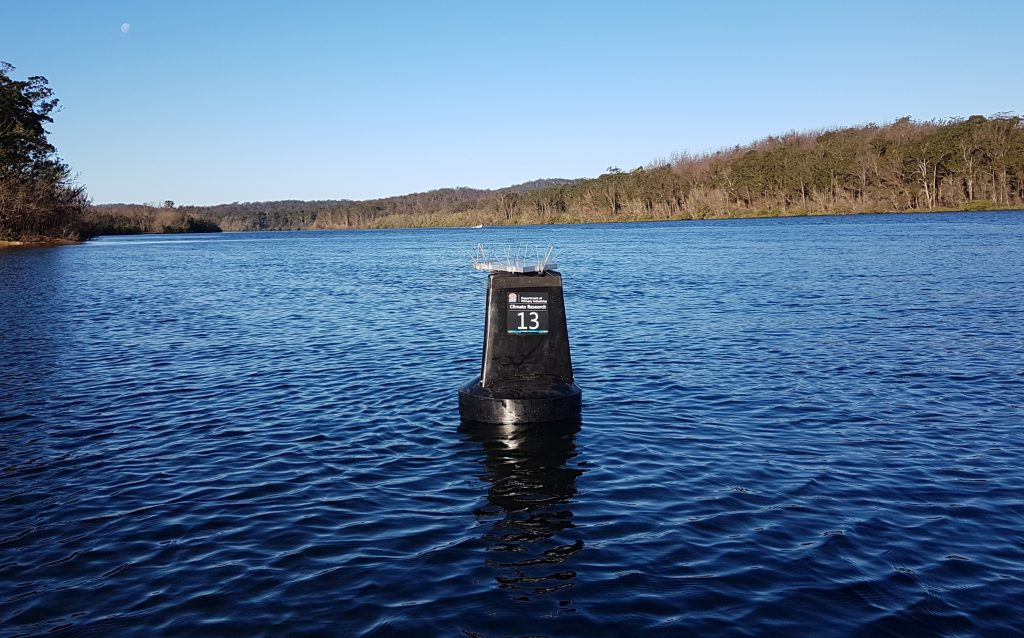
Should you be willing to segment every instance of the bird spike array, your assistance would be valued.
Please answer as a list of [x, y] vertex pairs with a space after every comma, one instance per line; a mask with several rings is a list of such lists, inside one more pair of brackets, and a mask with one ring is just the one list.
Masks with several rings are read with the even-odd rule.
[[473, 266], [475, 270], [498, 271], [516, 273], [542, 272], [556, 268], [557, 264], [554, 258], [554, 248], [550, 245], [543, 248], [522, 243], [517, 245], [506, 245], [495, 251], [487, 249], [482, 243], [478, 243], [475, 254], [471, 253]]

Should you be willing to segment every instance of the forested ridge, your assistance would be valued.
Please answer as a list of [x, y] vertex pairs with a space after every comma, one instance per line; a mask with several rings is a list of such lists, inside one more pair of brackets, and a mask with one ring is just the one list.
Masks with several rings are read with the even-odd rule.
[[44, 78], [36, 76], [20, 81], [9, 76], [14, 67], [0, 62], [0, 240], [77, 239], [100, 234], [455, 226], [565, 223], [907, 211], [1024, 208], [1024, 124], [1020, 115], [1002, 114], [921, 122], [905, 117], [894, 122], [773, 136], [745, 145], [697, 155], [682, 154], [627, 171], [612, 167], [599, 177], [579, 179], [543, 179], [495, 190], [458, 187], [370, 200], [238, 202], [213, 206], [176, 206], [171, 200], [157, 204], [111, 204], [88, 206], [84, 188], [74, 183], [70, 172], [46, 137], [45, 127], [58, 104]]
[[1001, 114], [921, 122], [906, 117], [891, 123], [771, 136], [753, 143], [699, 155], [680, 155], [626, 171], [613, 167], [597, 178], [541, 180], [498, 190], [455, 188], [363, 201], [288, 201], [235, 203], [204, 207], [116, 205], [94, 206], [88, 215], [99, 232], [162, 232], [163, 228], [180, 229], [188, 220], [229, 230], [326, 229], [530, 224], [822, 214], [940, 210], [975, 210], [1024, 207], [1024, 127], [1020, 116]]

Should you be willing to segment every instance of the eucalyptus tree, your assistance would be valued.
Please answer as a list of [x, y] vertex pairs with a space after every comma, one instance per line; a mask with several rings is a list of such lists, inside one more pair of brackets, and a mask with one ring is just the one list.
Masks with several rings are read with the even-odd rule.
[[13, 79], [14, 66], [0, 61], [0, 239], [61, 237], [78, 238], [81, 233], [80, 215], [86, 203], [84, 189], [73, 185], [69, 167], [62, 162], [47, 137], [46, 125], [53, 121], [51, 116], [58, 108], [58, 103], [44, 76], [32, 76], [24, 80]]

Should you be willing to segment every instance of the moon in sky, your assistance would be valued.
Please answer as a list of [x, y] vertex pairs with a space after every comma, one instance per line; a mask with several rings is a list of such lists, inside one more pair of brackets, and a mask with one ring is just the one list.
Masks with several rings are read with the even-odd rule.
[[126, 22], [122, 24], [120, 28], [122, 33], [126, 34], [130, 31], [131, 27], [132, 26], [128, 23]]

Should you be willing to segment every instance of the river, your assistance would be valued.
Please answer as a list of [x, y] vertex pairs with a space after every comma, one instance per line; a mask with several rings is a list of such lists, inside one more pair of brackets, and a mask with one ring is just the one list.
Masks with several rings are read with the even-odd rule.
[[[0, 252], [0, 634], [179, 636], [392, 635], [494, 636], [699, 635], [743, 636], [1010, 635], [1024, 625], [1024, 212], [990, 212], [507, 228], [105, 237], [81, 245]], [[555, 245], [562, 273], [576, 381], [584, 391], [582, 421], [548, 426], [483, 426], [459, 423], [456, 388], [479, 371], [486, 276], [469, 268], [476, 243]]]

